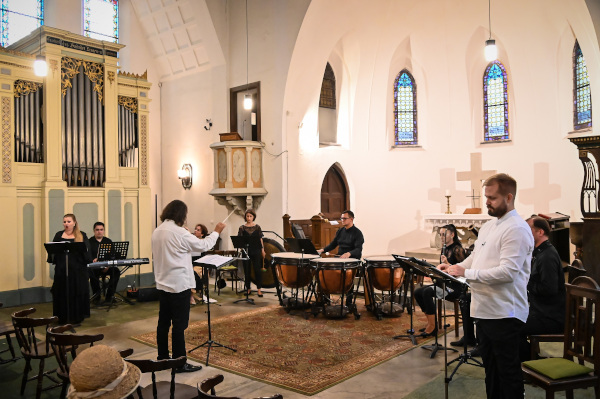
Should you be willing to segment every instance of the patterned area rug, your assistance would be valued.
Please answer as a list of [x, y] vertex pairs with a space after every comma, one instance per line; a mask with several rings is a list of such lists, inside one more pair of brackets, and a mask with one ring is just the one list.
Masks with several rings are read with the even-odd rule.
[[[212, 321], [212, 337], [216, 342], [235, 348], [238, 352], [212, 347], [208, 364], [221, 369], [307, 395], [313, 395], [415, 347], [409, 339], [392, 339], [394, 335], [404, 334], [410, 325], [410, 317], [404, 314], [400, 317], [377, 320], [362, 307], [362, 316], [358, 321], [351, 315], [341, 320], [327, 319], [321, 315], [306, 320], [301, 316], [288, 314], [280, 307], [275, 305], [238, 314], [222, 317]], [[208, 340], [207, 322], [194, 322], [186, 329], [186, 345], [188, 350]], [[156, 346], [156, 337], [154, 331], [131, 338], [149, 345]], [[206, 362], [207, 348], [199, 348], [187, 356], [199, 362]], [[415, 312], [414, 326], [422, 326], [427, 323], [422, 312]], [[426, 340], [420, 339], [419, 345]]]

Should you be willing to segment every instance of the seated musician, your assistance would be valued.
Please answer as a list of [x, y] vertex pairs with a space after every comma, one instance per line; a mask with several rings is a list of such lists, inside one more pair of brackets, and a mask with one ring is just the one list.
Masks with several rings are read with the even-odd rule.
[[[437, 335], [438, 326], [435, 314], [436, 312], [435, 297], [441, 298], [443, 297], [447, 300], [452, 301], [459, 298], [463, 294], [462, 290], [451, 287], [447, 287], [447, 291], [444, 296], [441, 287], [432, 286], [421, 287], [415, 290], [414, 295], [417, 302], [427, 317], [427, 326], [421, 329], [422, 335], [424, 337]], [[456, 227], [451, 223], [440, 228], [439, 232], [443, 246], [440, 257], [440, 263], [456, 264], [462, 261], [466, 258], [466, 253], [458, 238]], [[469, 327], [465, 327], [465, 338], [469, 344], [474, 345], [475, 340], [472, 322]], [[465, 304], [468, 310], [469, 304]]]
[[318, 253], [328, 252], [338, 247], [338, 255], [342, 258], [348, 258], [361, 259], [362, 255], [362, 249], [364, 242], [364, 238], [362, 233], [354, 224], [354, 213], [348, 209], [341, 214], [342, 228], [338, 229], [334, 238], [331, 243], [322, 249], [318, 249]]
[[[197, 294], [203, 295], [203, 281], [201, 275], [202, 271], [201, 268], [194, 268], [194, 275], [196, 284], [196, 288], [192, 291], [190, 299], [190, 305], [196, 305], [196, 300], [203, 301], [203, 299]], [[199, 239], [205, 238], [208, 234], [208, 230], [206, 226], [202, 224], [196, 224], [193, 234]], [[192, 253], [192, 262], [196, 261], [197, 259], [201, 257], [201, 253]], [[197, 273], [200, 272], [200, 274]]]
[[[341, 214], [342, 228], [338, 229], [334, 238], [331, 243], [322, 249], [317, 250], [318, 254], [326, 253], [338, 247], [338, 253], [339, 257], [344, 259], [351, 258], [360, 260], [362, 256], [362, 249], [364, 242], [364, 237], [362, 233], [354, 224], [354, 213], [350, 210], [346, 210]], [[352, 304], [353, 294], [351, 291], [346, 298], [346, 304], [348, 305]]]
[[549, 241], [550, 225], [545, 219], [535, 215], [527, 220], [534, 238], [534, 249], [532, 255], [531, 273], [527, 287], [529, 306], [529, 314], [522, 332], [520, 348], [520, 355], [521, 361], [531, 360], [530, 345], [526, 338], [530, 335], [551, 334], [559, 334], [564, 333], [564, 326], [566, 306], [566, 292], [564, 274], [560, 257], [556, 249]]
[[[90, 284], [92, 289], [94, 302], [99, 303], [101, 300], [100, 278], [104, 276], [109, 276], [110, 280], [107, 287], [105, 295], [105, 303], [112, 303], [120, 276], [120, 270], [116, 267], [107, 267], [105, 268], [95, 268], [89, 269]], [[98, 262], [98, 252], [100, 244], [112, 243], [112, 240], [105, 236], [105, 224], [99, 221], [94, 224], [94, 236], [89, 238], [91, 253], [94, 258], [93, 262]]]

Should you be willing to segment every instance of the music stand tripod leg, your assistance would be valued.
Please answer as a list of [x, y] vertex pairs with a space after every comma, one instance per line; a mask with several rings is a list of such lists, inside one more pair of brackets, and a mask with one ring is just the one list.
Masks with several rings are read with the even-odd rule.
[[[410, 278], [409, 283], [409, 287], [411, 295], [411, 300], [407, 303], [410, 310], [410, 328], [405, 335], [398, 335], [393, 337], [393, 339], [409, 338], [413, 344], [413, 345], [417, 345], [416, 337], [414, 333], [413, 318], [413, 314], [414, 312], [412, 308], [412, 302], [414, 287], [413, 278], [413, 273], [408, 273]], [[406, 297], [406, 288], [405, 290], [405, 299]], [[406, 300], [405, 303], [406, 306]]]

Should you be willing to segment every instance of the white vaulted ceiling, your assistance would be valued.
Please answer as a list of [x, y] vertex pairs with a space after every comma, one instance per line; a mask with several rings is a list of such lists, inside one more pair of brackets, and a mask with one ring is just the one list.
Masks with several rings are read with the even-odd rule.
[[131, 0], [135, 12], [147, 38], [160, 71], [160, 80], [167, 80], [184, 76], [206, 69], [224, 62], [222, 54], [208, 9], [204, 0]]

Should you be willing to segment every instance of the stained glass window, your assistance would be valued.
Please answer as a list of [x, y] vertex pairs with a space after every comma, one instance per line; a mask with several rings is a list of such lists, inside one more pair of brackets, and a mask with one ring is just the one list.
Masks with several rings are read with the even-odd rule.
[[1, 19], [2, 41], [2, 46], [6, 47], [12, 44], [31, 33], [34, 30], [44, 24], [44, 11], [43, 0], [1, 0]]
[[398, 75], [394, 83], [394, 99], [395, 133], [395, 145], [414, 145], [418, 144], [417, 131], [417, 118], [416, 95], [416, 84], [410, 72], [404, 69]]
[[335, 90], [336, 82], [335, 76], [332, 68], [329, 63], [327, 63], [323, 78], [321, 90], [320, 101], [319, 106], [326, 108], [336, 109], [336, 94]]
[[486, 69], [484, 76], [484, 142], [507, 140], [509, 139], [508, 112], [508, 104], [507, 75], [504, 65], [498, 61], [493, 61]]
[[591, 96], [590, 86], [586, 63], [579, 45], [577, 41], [575, 43], [573, 55], [573, 69], [574, 91], [574, 129], [576, 130], [593, 126], [592, 125], [592, 119]]
[[118, 0], [85, 0], [84, 7], [84, 35], [91, 38], [118, 43]]

